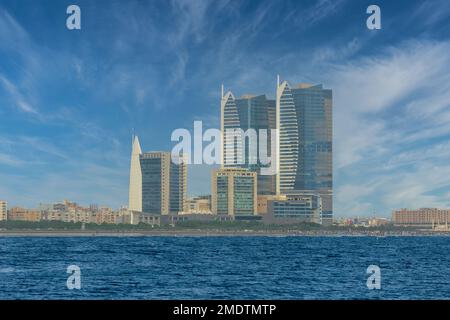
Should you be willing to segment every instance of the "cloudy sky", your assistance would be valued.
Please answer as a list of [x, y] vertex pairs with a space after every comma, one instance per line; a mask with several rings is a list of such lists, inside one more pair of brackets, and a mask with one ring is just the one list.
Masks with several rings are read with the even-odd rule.
[[[333, 90], [335, 216], [373, 215], [389, 216], [393, 207], [450, 207], [450, 1], [351, 1], [347, 0], [285, 1], [156, 0], [102, 1], [0, 0], [0, 198], [8, 201], [10, 205], [36, 206], [40, 203], [69, 199], [85, 204], [94, 203], [116, 207], [127, 204], [132, 129], [140, 136], [143, 150], [170, 150], [174, 144], [169, 137], [175, 128], [193, 129], [193, 120], [202, 120], [207, 128], [219, 126], [220, 86], [222, 82], [237, 95], [248, 93], [275, 95], [276, 74], [293, 84], [300, 82], [320, 83]], [[203, 166], [189, 166], [189, 194], [210, 193], [210, 168]], [[69, 31], [66, 27], [66, 7], [74, 2], [81, 7], [81, 30]], [[381, 7], [382, 30], [368, 30], [366, 9], [372, 3]]]

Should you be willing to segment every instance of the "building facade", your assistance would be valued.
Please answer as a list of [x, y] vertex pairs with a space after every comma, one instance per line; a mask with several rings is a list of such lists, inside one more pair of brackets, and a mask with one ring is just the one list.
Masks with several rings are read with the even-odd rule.
[[256, 173], [243, 168], [226, 168], [222, 169], [213, 170], [212, 177], [212, 214], [238, 216], [252, 216], [257, 214], [257, 175]]
[[[242, 168], [246, 168], [252, 171], [257, 172], [258, 194], [267, 195], [272, 195], [276, 193], [276, 174], [270, 175], [261, 174], [261, 168], [270, 166], [270, 164], [260, 162], [260, 155], [264, 154], [271, 158], [271, 130], [276, 129], [276, 117], [275, 100], [267, 99], [266, 95], [245, 95], [236, 99], [231, 91], [222, 96], [221, 105], [221, 129], [223, 134], [222, 159], [223, 167]], [[262, 145], [260, 133], [263, 129], [266, 133], [265, 150], [260, 149]], [[249, 134], [249, 129], [254, 130], [255, 135]]]
[[136, 135], [133, 140], [132, 147], [131, 161], [130, 170], [129, 198], [129, 210], [135, 211], [142, 212], [142, 175], [140, 161], [140, 157], [142, 153], [138, 137]]
[[272, 199], [267, 201], [267, 215], [266, 219], [276, 223], [293, 223], [304, 222], [322, 224], [322, 206], [321, 197], [316, 194], [304, 194], [294, 195], [286, 195], [286, 199]]
[[7, 202], [3, 200], [0, 200], [0, 221], [6, 221], [7, 219]]
[[425, 226], [427, 227], [435, 225], [443, 225], [447, 224], [450, 220], [450, 210], [446, 209], [429, 208], [413, 209], [405, 209], [395, 210], [392, 213], [392, 222], [394, 225], [405, 226]]
[[13, 207], [15, 208], [11, 208], [8, 212], [8, 220], [19, 221], [37, 222], [41, 221], [42, 216], [40, 211], [38, 210], [21, 208], [19, 207]]
[[257, 214], [260, 215], [267, 215], [268, 211], [268, 201], [271, 200], [285, 200], [287, 196], [283, 195], [258, 195], [257, 200]]
[[277, 126], [279, 130], [279, 173], [277, 177], [277, 193], [282, 194], [315, 193], [321, 196], [323, 208], [323, 224], [331, 224], [333, 207], [332, 200], [332, 91], [328, 89], [323, 89], [322, 85], [300, 84], [297, 88], [293, 88], [285, 81], [280, 84], [278, 80], [277, 91]]
[[130, 172], [129, 205], [129, 210], [157, 214], [177, 214], [186, 210], [187, 182], [187, 162], [185, 157], [173, 158], [170, 152], [148, 152], [142, 153], [138, 138], [135, 137], [133, 143]]
[[206, 195], [204, 196], [199, 196], [191, 198], [188, 199], [187, 204], [187, 214], [210, 214], [212, 213], [211, 208], [211, 197], [210, 195]]

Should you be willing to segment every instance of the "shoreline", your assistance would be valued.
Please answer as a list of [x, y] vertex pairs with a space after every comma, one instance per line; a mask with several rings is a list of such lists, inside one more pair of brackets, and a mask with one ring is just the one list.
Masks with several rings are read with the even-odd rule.
[[12, 230], [10, 231], [0, 231], [0, 238], [3, 237], [233, 237], [237, 236], [262, 237], [375, 237], [379, 238], [386, 237], [406, 237], [445, 236], [450, 236], [450, 233], [436, 232], [387, 232], [383, 233], [375, 232], [360, 232], [350, 233], [330, 232], [292, 231], [226, 231], [219, 231], [215, 230], [211, 231], [203, 230], [179, 230], [175, 231], [165, 230], [157, 231], [153, 230], [133, 231], [92, 231], [56, 230], [52, 231], [44, 230], [40, 231], [36, 230]]

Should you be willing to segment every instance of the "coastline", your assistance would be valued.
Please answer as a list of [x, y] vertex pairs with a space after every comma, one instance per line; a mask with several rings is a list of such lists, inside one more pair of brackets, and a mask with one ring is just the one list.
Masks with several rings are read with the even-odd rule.
[[221, 230], [153, 230], [131, 231], [97, 231], [75, 230], [55, 230], [51, 231], [45, 230], [16, 230], [4, 231], [0, 231], [0, 238], [3, 237], [236, 237], [242, 237], [246, 236], [253, 237], [321, 237], [397, 237], [401, 236], [404, 237], [418, 236], [416, 237], [433, 236], [449, 236], [449, 233], [435, 232], [389, 232], [385, 233], [371, 232], [333, 232], [289, 231], [254, 231], [250, 230], [246, 231], [242, 230], [235, 231]]

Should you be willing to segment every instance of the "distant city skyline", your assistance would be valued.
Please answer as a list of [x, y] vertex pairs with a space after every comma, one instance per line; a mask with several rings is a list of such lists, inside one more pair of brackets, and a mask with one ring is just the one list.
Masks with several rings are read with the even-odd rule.
[[[334, 216], [375, 215], [389, 217], [395, 208], [450, 207], [449, 123], [450, 75], [450, 21], [447, 1], [378, 1], [382, 14], [382, 30], [367, 30], [366, 23], [368, 2], [340, 0], [334, 1], [181, 1], [131, 1], [127, 2], [77, 1], [82, 13], [82, 30], [66, 30], [67, 1], [0, 1], [0, 166], [0, 199], [8, 201], [8, 206], [36, 207], [40, 204], [69, 199], [82, 204], [96, 203], [117, 208], [128, 203], [128, 196], [131, 136], [133, 132], [141, 138], [143, 150], [171, 150], [170, 133], [177, 128], [192, 129], [194, 120], [202, 120], [206, 128], [220, 128], [220, 88], [221, 82], [237, 96], [245, 94], [266, 95], [268, 99], [276, 99], [276, 74], [293, 85], [304, 82], [323, 85], [333, 90], [333, 144]], [[211, 166], [190, 164], [188, 187], [189, 195], [210, 194]]]

